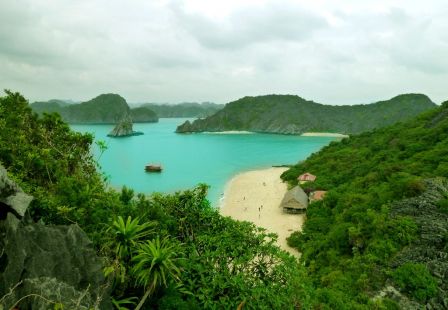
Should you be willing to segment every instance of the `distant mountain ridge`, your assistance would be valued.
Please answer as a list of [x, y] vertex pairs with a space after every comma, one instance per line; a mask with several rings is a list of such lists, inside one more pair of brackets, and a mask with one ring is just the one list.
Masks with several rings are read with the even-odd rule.
[[253, 97], [245, 97], [229, 103], [221, 110], [215, 114], [204, 119], [196, 120], [192, 123], [188, 121], [178, 127], [176, 132], [180, 133], [199, 132], [215, 132], [236, 130], [266, 133], [293, 134], [301, 134], [305, 132], [328, 132], [348, 134], [354, 134], [390, 125], [397, 122], [406, 120], [436, 106], [425, 94], [404, 94], [385, 101], [380, 101], [375, 103], [346, 106], [339, 106], [325, 105], [306, 100], [298, 96], [292, 95], [269, 95]]
[[84, 124], [111, 124], [116, 123], [128, 115], [130, 115], [134, 122], [157, 122], [158, 118], [155, 112], [145, 107], [131, 109], [124, 98], [116, 94], [102, 94], [88, 101], [77, 104], [69, 104], [65, 101], [55, 99], [44, 102], [35, 102], [31, 104], [31, 108], [36, 112], [40, 114], [45, 113], [59, 113], [64, 120], [69, 123]]
[[167, 104], [147, 103], [142, 105], [142, 107], [146, 107], [154, 111], [160, 117], [164, 118], [187, 117], [206, 117], [212, 115], [223, 108], [224, 105], [217, 104], [209, 102], [198, 103], [194, 102], [184, 102], [186, 103], [172, 104]]

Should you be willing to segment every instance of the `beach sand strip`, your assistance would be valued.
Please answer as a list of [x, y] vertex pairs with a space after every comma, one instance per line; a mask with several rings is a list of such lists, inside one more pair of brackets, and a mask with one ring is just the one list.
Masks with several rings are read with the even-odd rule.
[[265, 169], [246, 172], [239, 174], [230, 180], [226, 187], [224, 196], [221, 202], [220, 213], [225, 216], [229, 216], [236, 220], [253, 222], [257, 226], [265, 228], [268, 231], [278, 234], [278, 246], [299, 258], [300, 253], [287, 245], [286, 238], [294, 231], [300, 230], [304, 222], [305, 218], [305, 214], [290, 214], [284, 213], [280, 206], [283, 197], [287, 190], [287, 185], [280, 180], [280, 175], [288, 168], [276, 168]]

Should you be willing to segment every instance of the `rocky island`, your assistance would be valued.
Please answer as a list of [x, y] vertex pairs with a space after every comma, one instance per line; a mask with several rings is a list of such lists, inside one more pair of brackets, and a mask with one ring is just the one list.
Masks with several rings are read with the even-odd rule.
[[35, 102], [30, 105], [33, 111], [39, 114], [48, 113], [58, 113], [64, 121], [73, 124], [115, 124], [127, 115], [131, 115], [134, 122], [149, 123], [158, 122], [158, 115], [148, 107], [130, 108], [128, 104], [124, 98], [117, 94], [102, 94], [86, 102], [70, 104], [61, 100], [53, 100], [42, 102]]
[[134, 131], [133, 128], [133, 124], [132, 119], [128, 114], [126, 117], [122, 119], [119, 123], [117, 123], [113, 130], [107, 135], [110, 137], [125, 137], [143, 135], [143, 132]]
[[422, 112], [437, 106], [425, 95], [419, 94], [403, 94], [391, 99], [370, 104], [364, 104], [348, 106], [323, 105], [294, 95], [271, 95], [251, 97], [245, 97], [233, 102], [228, 103], [224, 108], [213, 115], [203, 119], [199, 119], [192, 122], [187, 121], [183, 124], [177, 127], [176, 132], [180, 133], [201, 132], [246, 131], [265, 133], [288, 134], [302, 134], [308, 132], [321, 132], [347, 134], [356, 134], [390, 125], [396, 122], [407, 120]]

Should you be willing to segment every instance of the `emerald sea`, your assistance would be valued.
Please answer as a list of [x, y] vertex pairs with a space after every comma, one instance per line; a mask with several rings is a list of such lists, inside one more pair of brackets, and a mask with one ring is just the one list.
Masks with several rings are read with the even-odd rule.
[[[213, 133], [191, 134], [176, 134], [175, 130], [177, 126], [187, 120], [183, 118], [163, 118], [157, 123], [134, 124], [134, 130], [143, 132], [144, 135], [121, 138], [111, 138], [106, 136], [112, 129], [114, 125], [70, 125], [75, 130], [81, 132], [88, 132], [94, 135], [96, 141], [105, 141], [108, 150], [101, 154], [98, 147], [93, 147], [94, 156], [98, 161], [111, 186], [119, 189], [124, 185], [133, 189], [137, 192], [147, 193], [158, 192], [169, 193], [192, 188], [201, 182], [210, 185], [209, 198], [213, 205], [218, 206], [219, 200], [223, 194], [226, 183], [234, 176], [239, 173], [250, 170], [266, 168], [277, 165], [287, 165], [299, 162], [336, 139], [328, 137], [305, 137], [289, 135], [263, 134], [223, 134]], [[151, 173], [145, 172], [144, 168], [147, 163], [160, 163], [163, 167], [163, 173]]]

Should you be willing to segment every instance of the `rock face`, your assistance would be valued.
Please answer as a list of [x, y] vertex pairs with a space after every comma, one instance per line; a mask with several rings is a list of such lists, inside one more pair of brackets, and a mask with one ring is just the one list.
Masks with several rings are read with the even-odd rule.
[[365, 105], [339, 106], [324, 105], [303, 99], [297, 96], [287, 95], [272, 95], [253, 97], [245, 97], [233, 102], [228, 103], [223, 109], [204, 119], [199, 119], [191, 123], [184, 123], [177, 128], [176, 132], [181, 133], [196, 132], [245, 131], [286, 134], [301, 134], [305, 132], [328, 132], [348, 134], [354, 134], [390, 125], [396, 122], [408, 119], [436, 106], [427, 96], [418, 94], [407, 94], [395, 97], [389, 100]]
[[130, 136], [143, 135], [143, 133], [141, 132], [133, 131], [133, 123], [131, 117], [128, 115], [117, 124], [114, 128], [108, 135], [110, 137], [126, 137]]
[[435, 297], [430, 300], [428, 309], [448, 309], [448, 215], [447, 211], [440, 208], [438, 202], [448, 197], [448, 182], [443, 179], [432, 179], [426, 181], [426, 186], [427, 190], [420, 196], [403, 200], [396, 203], [391, 207], [391, 216], [407, 216], [412, 218], [418, 226], [420, 234], [416, 240], [406, 247], [397, 255], [392, 264], [395, 268], [406, 263], [421, 263], [426, 265], [426, 266], [438, 283], [439, 292]]
[[0, 219], [5, 219], [8, 212], [14, 213], [17, 217], [23, 217], [28, 206], [32, 200], [32, 197], [24, 193], [20, 187], [8, 178], [7, 173], [3, 166], [0, 165]]
[[[102, 273], [102, 264], [85, 233], [76, 225], [64, 226], [47, 226], [41, 223], [29, 223], [17, 213], [24, 214], [32, 198], [27, 195], [12, 181], [3, 175], [5, 170], [0, 166], [1, 179], [0, 192], [3, 200], [0, 206], [6, 219], [0, 220], [0, 295], [1, 299], [0, 306], [8, 309], [16, 305], [21, 309], [53, 309], [54, 303], [60, 303], [64, 305], [64, 309], [111, 309], [109, 294], [109, 286]], [[31, 299], [28, 295], [38, 296]], [[19, 305], [15, 304], [22, 299]]]

